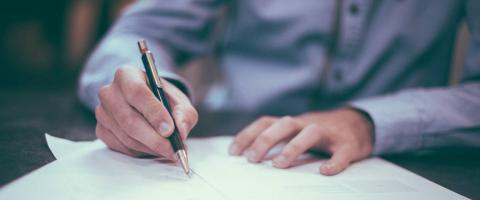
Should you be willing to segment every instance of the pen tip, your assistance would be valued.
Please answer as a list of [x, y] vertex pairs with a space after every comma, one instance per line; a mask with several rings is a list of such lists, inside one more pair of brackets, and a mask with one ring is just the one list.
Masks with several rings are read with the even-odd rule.
[[177, 155], [179, 159], [181, 165], [185, 173], [189, 176], [190, 176], [190, 168], [188, 162], [188, 160], [185, 150], [179, 150], [178, 152], [177, 150]]

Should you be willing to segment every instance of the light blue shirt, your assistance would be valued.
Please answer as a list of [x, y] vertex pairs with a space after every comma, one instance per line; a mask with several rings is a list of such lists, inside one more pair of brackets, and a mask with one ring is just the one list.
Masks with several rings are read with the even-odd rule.
[[[236, 1], [208, 0], [144, 0], [136, 3], [125, 12], [93, 53], [87, 63], [80, 80], [79, 93], [81, 100], [92, 109], [98, 104], [97, 94], [100, 87], [111, 82], [118, 66], [130, 65], [142, 68], [136, 43], [140, 38], [145, 38], [153, 52], [161, 75], [171, 80], [184, 91], [188, 93], [188, 84], [172, 72], [173, 68], [216, 50], [225, 81], [220, 85], [226, 93], [220, 109], [261, 114], [294, 115], [302, 112], [334, 108], [347, 105], [353, 106], [366, 112], [371, 116], [375, 127], [375, 141], [374, 154], [402, 152], [444, 146], [480, 146], [480, 0], [392, 0], [384, 1], [362, 0], [298, 0], [240, 0]], [[448, 85], [453, 46], [457, 28], [462, 20], [466, 20], [472, 37], [461, 78], [461, 84], [454, 87]], [[212, 28], [226, 7], [225, 28], [219, 42], [212, 43]]]

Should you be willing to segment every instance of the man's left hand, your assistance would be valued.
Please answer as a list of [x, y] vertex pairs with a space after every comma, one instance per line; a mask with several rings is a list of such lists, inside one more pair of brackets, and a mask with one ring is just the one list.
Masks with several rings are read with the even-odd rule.
[[269, 151], [279, 143], [287, 141], [280, 154], [273, 158], [273, 166], [279, 168], [288, 168], [296, 160], [298, 156], [309, 150], [317, 150], [326, 152], [330, 154], [331, 158], [320, 167], [320, 173], [326, 175], [334, 175], [339, 173], [348, 167], [350, 163], [367, 157], [371, 154], [373, 147], [373, 128], [368, 119], [363, 116], [359, 111], [351, 108], [343, 108], [332, 111], [326, 112], [315, 112], [307, 113], [294, 117], [286, 116], [281, 118], [268, 116], [262, 117], [251, 124], [241, 131], [235, 138], [230, 148], [231, 155], [245, 155], [249, 161], [254, 163], [261, 162]]

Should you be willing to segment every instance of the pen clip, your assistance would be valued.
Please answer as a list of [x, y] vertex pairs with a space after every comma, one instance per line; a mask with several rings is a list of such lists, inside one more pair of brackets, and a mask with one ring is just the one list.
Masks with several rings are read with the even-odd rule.
[[148, 52], [143, 55], [145, 56], [152, 74], [154, 81], [156, 85], [156, 87], [161, 88], [163, 88], [163, 85], [161, 79], [159, 77], [156, 66], [154, 62], [154, 59], [149, 50]]
[[155, 85], [154, 87], [159, 88], [163, 88], [163, 86], [160, 78], [159, 77], [155, 63], [155, 60], [150, 50], [149, 50], [145, 40], [143, 39], [141, 40], [139, 40], [137, 44], [142, 55], [142, 59], [146, 68], [146, 70], [147, 74], [151, 74], [152, 77], [154, 81]]

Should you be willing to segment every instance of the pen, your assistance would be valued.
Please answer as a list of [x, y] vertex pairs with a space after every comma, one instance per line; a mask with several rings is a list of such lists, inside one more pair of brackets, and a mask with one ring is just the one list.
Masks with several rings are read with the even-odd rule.
[[[161, 101], [171, 116], [172, 116], [172, 112], [166, 97], [161, 80], [158, 76], [153, 56], [151, 52], [148, 48], [145, 40], [138, 41], [138, 46], [142, 55], [142, 61], [144, 65], [150, 87], [150, 88], [158, 100]], [[174, 130], [172, 134], [168, 139], [170, 142], [176, 155], [177, 155], [184, 172], [188, 175], [190, 174], [190, 168], [188, 162], [188, 158], [182, 141], [176, 125], [175, 120], [174, 120]]]

